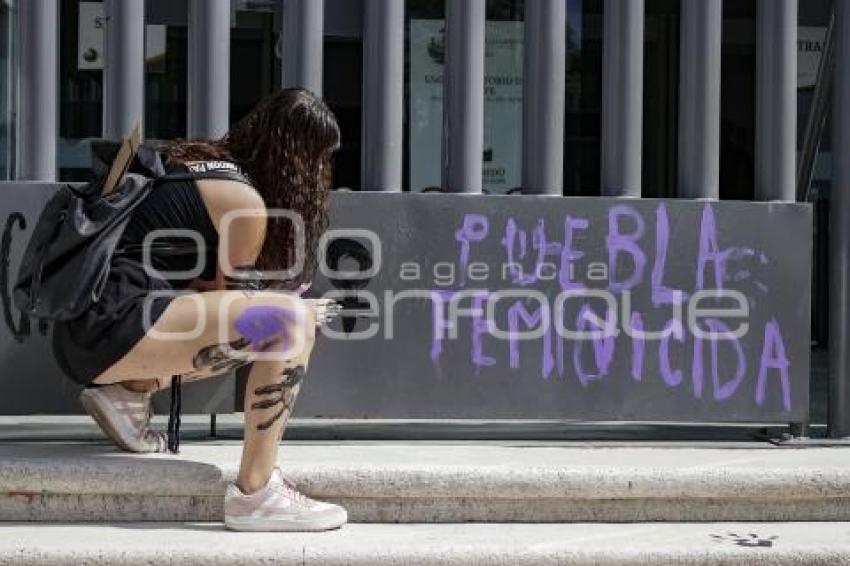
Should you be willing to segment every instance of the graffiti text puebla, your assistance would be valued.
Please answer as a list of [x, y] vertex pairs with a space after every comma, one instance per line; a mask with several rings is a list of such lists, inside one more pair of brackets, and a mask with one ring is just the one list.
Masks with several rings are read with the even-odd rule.
[[[764, 253], [751, 247], [721, 245], [713, 209], [709, 203], [702, 208], [697, 235], [691, 226], [686, 227], [696, 249], [696, 263], [689, 268], [670, 250], [683, 244], [672, 237], [666, 205], [659, 204], [650, 223], [632, 206], [623, 204], [608, 209], [605, 242], [588, 241], [589, 218], [567, 215], [559, 227], [540, 219], [524, 225], [512, 218], [492, 222], [484, 214], [466, 213], [454, 234], [458, 247], [456, 270], [434, 265], [435, 287], [431, 292], [433, 329], [429, 357], [437, 367], [460, 331], [469, 332], [468, 354], [475, 370], [507, 362], [512, 370], [539, 368], [542, 378], [572, 375], [584, 387], [610, 376], [615, 360], [627, 360], [627, 377], [636, 382], [657, 378], [670, 387], [689, 387], [695, 399], [710, 395], [716, 402], [747, 393], [760, 406], [764, 404], [770, 388], [778, 388], [783, 410], [791, 411], [790, 360], [778, 317], [768, 312], [756, 329], [748, 317], [770, 290], [757, 278], [759, 267], [769, 263]], [[476, 247], [494, 243], [495, 238], [503, 252], [503, 263], [476, 261]], [[497, 279], [496, 289], [480, 288]], [[650, 311], [640, 310], [636, 305], [651, 305]], [[675, 270], [677, 284], [667, 280]], [[668, 270], [670, 262], [678, 262], [673, 270]], [[522, 345], [531, 340], [534, 349]]]

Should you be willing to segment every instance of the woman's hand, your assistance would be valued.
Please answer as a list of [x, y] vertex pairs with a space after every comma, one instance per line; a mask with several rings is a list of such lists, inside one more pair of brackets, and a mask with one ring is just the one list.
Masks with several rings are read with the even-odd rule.
[[313, 310], [316, 326], [322, 326], [330, 322], [340, 314], [342, 310], [342, 305], [330, 299], [303, 299], [304, 303]]

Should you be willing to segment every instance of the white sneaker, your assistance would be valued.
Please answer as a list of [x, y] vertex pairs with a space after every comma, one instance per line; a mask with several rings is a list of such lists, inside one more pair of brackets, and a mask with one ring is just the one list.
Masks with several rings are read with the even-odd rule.
[[337, 505], [313, 500], [300, 493], [290, 481], [284, 478], [279, 468], [275, 468], [267, 485], [254, 493], [246, 495], [232, 482], [227, 488], [225, 498], [225, 525], [228, 529], [238, 531], [320, 531], [338, 528], [347, 522], [347, 513], [345, 509]]
[[163, 452], [167, 451], [167, 440], [164, 434], [150, 428], [150, 420], [153, 414], [150, 392], [133, 392], [118, 384], [111, 384], [102, 386], [87, 388], [82, 391], [79, 398], [85, 410], [98, 424], [103, 432], [123, 450], [140, 453]]

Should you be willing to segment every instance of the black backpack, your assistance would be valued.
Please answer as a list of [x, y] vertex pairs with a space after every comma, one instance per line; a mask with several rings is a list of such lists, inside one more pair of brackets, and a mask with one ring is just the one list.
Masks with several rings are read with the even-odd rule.
[[114, 190], [107, 194], [102, 192], [102, 179], [80, 186], [63, 184], [46, 204], [35, 226], [21, 261], [14, 289], [14, 303], [23, 312], [35, 318], [51, 320], [70, 320], [79, 316], [99, 300], [108, 276], [113, 255], [133, 212], [159, 184], [168, 181], [216, 178], [248, 182], [233, 164], [224, 162], [204, 162], [186, 167], [184, 172], [166, 173], [160, 155], [153, 147], [141, 145], [128, 171]]

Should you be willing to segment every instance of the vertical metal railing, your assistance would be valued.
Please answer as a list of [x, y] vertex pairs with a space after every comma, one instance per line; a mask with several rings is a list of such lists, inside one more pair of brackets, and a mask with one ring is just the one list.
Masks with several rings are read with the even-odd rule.
[[641, 197], [642, 147], [644, 0], [606, 0], [604, 7], [601, 138], [601, 190], [603, 195]]
[[361, 186], [363, 190], [402, 191], [404, 52], [404, 0], [365, 0], [364, 6], [363, 47], [363, 60], [364, 64], [363, 89], [362, 165]]
[[58, 114], [59, 85], [58, 80], [58, 37], [59, 31], [58, 0], [26, 0], [18, 3], [20, 32], [19, 109], [17, 128], [18, 152], [16, 179], [28, 180], [52, 181], [56, 179], [57, 168]]
[[537, 0], [525, 2], [524, 57], [522, 164], [522, 188], [524, 193], [562, 195], [563, 191], [563, 171], [566, 56], [566, 4], [564, 0]]
[[722, 16], [722, 0], [681, 0], [679, 104], [678, 123], [678, 178], [677, 195], [686, 198], [701, 198], [718, 199], [720, 194], [720, 99]]
[[808, 119], [806, 123], [799, 157], [797, 165], [796, 182], [797, 200], [801, 202], [807, 201], [815, 163], [821, 139], [827, 123], [831, 103], [832, 85], [834, 70], [834, 12], [832, 12], [824, 37], [822, 53], [818, 67], [814, 90]]
[[798, 0], [757, 0], [756, 70], [755, 200], [773, 200], [796, 201], [795, 173], [796, 151], [797, 81], [797, 20]]
[[191, 138], [216, 138], [225, 134], [229, 127], [230, 38], [231, 8], [229, 0], [189, 0], [188, 11], [188, 96], [187, 135]]
[[318, 95], [322, 95], [324, 7], [324, 0], [283, 0], [282, 55], [282, 87], [302, 87]]
[[442, 159], [443, 163], [443, 187], [449, 192], [482, 193], [483, 115], [484, 97], [484, 63], [486, 0], [448, 0], [446, 4], [446, 62], [444, 75]]
[[0, 121], [7, 129], [7, 142], [0, 160], [4, 163], [0, 173], [0, 179], [14, 179], [15, 163], [17, 156], [15, 138], [17, 134], [15, 129], [17, 109], [18, 69], [15, 64], [18, 59], [18, 38], [20, 34], [16, 11], [7, 6], [4, 19], [2, 8], [0, 8], [0, 25], [5, 31], [5, 36], [1, 38], [0, 50], [6, 55], [6, 61], [5, 70], [0, 70], [3, 74], [0, 81], [6, 81], [0, 87]]
[[830, 381], [829, 396], [829, 435], [833, 437], [850, 437], [850, 355], [847, 350], [850, 337], [850, 246], [850, 0], [834, 0], [835, 39], [834, 54], [832, 145], [833, 177], [830, 198], [829, 235], [830, 255], [829, 306], [830, 312], [829, 341]]
[[111, 139], [121, 139], [127, 135], [137, 123], [144, 129], [144, 96], [145, 92], [144, 77], [144, 26], [145, 4], [144, 0], [104, 0], [105, 28], [104, 93], [103, 116], [103, 137]]

